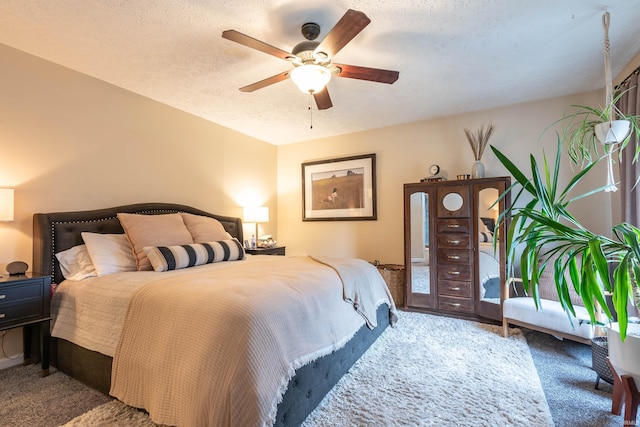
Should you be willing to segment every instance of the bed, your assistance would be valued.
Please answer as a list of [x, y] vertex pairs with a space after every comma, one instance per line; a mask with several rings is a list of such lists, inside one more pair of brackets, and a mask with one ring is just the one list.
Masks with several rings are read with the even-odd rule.
[[[340, 266], [341, 260], [304, 257], [281, 257], [245, 256], [236, 262], [215, 262], [187, 268], [163, 272], [150, 271], [117, 273], [112, 275], [122, 284], [133, 283], [142, 275], [152, 278], [150, 284], [141, 278], [140, 288], [133, 291], [130, 306], [123, 316], [122, 332], [117, 338], [117, 347], [113, 356], [108, 351], [88, 349], [76, 343], [73, 334], [56, 337], [56, 323], [54, 318], [52, 345], [52, 364], [60, 370], [98, 390], [108, 393], [115, 388], [125, 389], [136, 388], [135, 384], [122, 386], [123, 380], [147, 375], [145, 369], [152, 371], [151, 367], [140, 366], [140, 374], [130, 375], [132, 367], [124, 368], [126, 356], [135, 361], [151, 360], [163, 367], [162, 379], [186, 377], [212, 378], [211, 382], [224, 379], [220, 388], [225, 390], [224, 417], [229, 425], [299, 425], [315, 408], [330, 389], [396, 317], [394, 304], [386, 285], [375, 268], [366, 271], [374, 271], [379, 277], [355, 274], [351, 264]], [[231, 355], [232, 342], [211, 340], [206, 350], [189, 350], [188, 355], [177, 353], [180, 357], [176, 363], [167, 363], [165, 358], [177, 349], [154, 348], [153, 343], [171, 335], [170, 326], [148, 327], [156, 319], [133, 322], [132, 312], [166, 313], [159, 318], [175, 320], [168, 314], [184, 302], [170, 293], [172, 305], [166, 303], [164, 307], [149, 306], [157, 295], [150, 292], [164, 292], [178, 285], [187, 289], [184, 300], [196, 299], [200, 288], [212, 288], [201, 284], [214, 277], [222, 283], [237, 283], [237, 293], [245, 292], [245, 282], [252, 281], [237, 273], [243, 268], [251, 272], [246, 275], [260, 277], [262, 269], [274, 268], [316, 278], [322, 282], [322, 286], [294, 278], [295, 285], [311, 290], [302, 292], [297, 288], [292, 293], [328, 294], [312, 298], [335, 298], [335, 281], [341, 282], [340, 303], [322, 305], [322, 310], [314, 309], [316, 314], [328, 308], [337, 312], [328, 317], [344, 317], [342, 323], [351, 325], [334, 338], [330, 345], [324, 344], [313, 352], [299, 342], [307, 341], [304, 337], [317, 338], [315, 333], [302, 335], [302, 339], [290, 339], [273, 347], [273, 352], [301, 351], [309, 354], [298, 354], [285, 364], [284, 382], [275, 391], [269, 390], [255, 398], [261, 402], [239, 401], [227, 397], [232, 394], [247, 391], [240, 388], [231, 392], [226, 389], [226, 382], [233, 383], [229, 376], [217, 378], [217, 371], [229, 371], [206, 365], [209, 361], [194, 360], [189, 372], [183, 372], [186, 368], [179, 362], [192, 353], [210, 354], [209, 360], [218, 357], [237, 360], [243, 374], [239, 378], [245, 378], [248, 371], [264, 372], [264, 361], [271, 360], [269, 353], [257, 358], [252, 340], [251, 351]], [[233, 240], [243, 241], [241, 219], [216, 215], [184, 205], [161, 203], [146, 203], [89, 211], [34, 214], [33, 270], [51, 274], [53, 283], [59, 284], [53, 300], [57, 299], [56, 312], [63, 319], [61, 312], [66, 296], [72, 295], [72, 305], [79, 305], [80, 296], [71, 292], [81, 292], [76, 283], [97, 284], [84, 287], [100, 289], [99, 285], [106, 277], [92, 277], [76, 282], [65, 281], [57, 254], [84, 245], [83, 233], [106, 235], [121, 235], [125, 231], [118, 215], [159, 215], [158, 218], [177, 213], [216, 219]], [[299, 303], [287, 302], [287, 307], [279, 307], [277, 300], [286, 298], [268, 297], [279, 289], [293, 287], [285, 278], [271, 273], [268, 278], [262, 277], [261, 281], [274, 287], [264, 291], [265, 287], [247, 288], [246, 292], [257, 292], [269, 301], [268, 309], [252, 302], [263, 317], [250, 321], [261, 326], [238, 335], [251, 337], [261, 336], [254, 341], [268, 342], [284, 335], [280, 329], [264, 332], [267, 317], [275, 317], [281, 325], [282, 313], [309, 311], [309, 302]], [[254, 315], [235, 316], [245, 310], [226, 311], [224, 317], [237, 316], [228, 322], [221, 321], [217, 310], [233, 305], [220, 302], [226, 300], [218, 295], [214, 298], [217, 303], [206, 304], [212, 307], [204, 317], [198, 317], [198, 322], [217, 322], [221, 328]], [[357, 283], [367, 277], [367, 285], [379, 290], [373, 297], [368, 296], [375, 304], [365, 315], [365, 298], [360, 294], [346, 298], [346, 278], [352, 273]], [[198, 323], [191, 326], [187, 334], [200, 333], [195, 341], [213, 334], [211, 326]], [[258, 407], [255, 418], [242, 418], [252, 404]], [[165, 423], [164, 414], [157, 415], [151, 403], [151, 418]], [[297, 320], [287, 322], [292, 334], [301, 326]], [[262, 408], [265, 397], [273, 402], [276, 409]], [[321, 320], [312, 322], [315, 328], [328, 322], [324, 314]], [[257, 380], [251, 377], [246, 388], [256, 388]], [[207, 413], [202, 416], [211, 420], [219, 415]], [[177, 421], [176, 424], [190, 424], [193, 419], [186, 418], [191, 421]], [[133, 406], [149, 409], [139, 402], [134, 402]], [[343, 326], [327, 326], [333, 331]], [[214, 401], [216, 392], [211, 392], [210, 400]], [[178, 341], [181, 335], [174, 335], [171, 339]], [[246, 301], [258, 301], [258, 298], [245, 298]], [[211, 402], [211, 407], [220, 408], [219, 404]], [[171, 396], [163, 396], [164, 401], [171, 400]], [[171, 384], [168, 389], [182, 387]], [[319, 328], [317, 336], [322, 337], [323, 333]], [[269, 340], [260, 335], [268, 333]], [[178, 412], [190, 410], [181, 407]], [[344, 309], [345, 305], [349, 307], [349, 314]], [[202, 292], [219, 292], [208, 289]], [[208, 331], [203, 336], [199, 330]], [[308, 315], [300, 314], [295, 319]], [[144, 395], [144, 391], [135, 391]], [[207, 412], [207, 408], [198, 410]], [[112, 285], [101, 285], [106, 288]]]

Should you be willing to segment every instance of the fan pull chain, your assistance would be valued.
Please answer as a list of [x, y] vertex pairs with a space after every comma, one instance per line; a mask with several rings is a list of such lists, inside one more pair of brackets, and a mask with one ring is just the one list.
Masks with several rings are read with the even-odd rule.
[[312, 107], [312, 97], [313, 99], [311, 92], [309, 95], [309, 107], [308, 107], [310, 114], [310, 129], [313, 129]]

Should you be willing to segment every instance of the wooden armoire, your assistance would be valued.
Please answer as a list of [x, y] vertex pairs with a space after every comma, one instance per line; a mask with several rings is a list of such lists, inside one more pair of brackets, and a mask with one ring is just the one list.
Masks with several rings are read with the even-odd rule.
[[463, 180], [411, 183], [404, 185], [405, 273], [406, 277], [405, 308], [479, 320], [501, 321], [502, 317], [503, 286], [506, 276], [505, 238], [506, 228], [504, 223], [498, 224], [498, 217], [509, 204], [509, 195], [499, 198], [510, 185], [510, 177], [494, 177]]

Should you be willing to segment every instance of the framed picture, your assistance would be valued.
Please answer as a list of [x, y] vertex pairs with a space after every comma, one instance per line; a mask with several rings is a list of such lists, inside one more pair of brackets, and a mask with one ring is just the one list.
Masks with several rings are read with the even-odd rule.
[[363, 155], [302, 163], [303, 221], [367, 220], [376, 220], [376, 183], [375, 154]]

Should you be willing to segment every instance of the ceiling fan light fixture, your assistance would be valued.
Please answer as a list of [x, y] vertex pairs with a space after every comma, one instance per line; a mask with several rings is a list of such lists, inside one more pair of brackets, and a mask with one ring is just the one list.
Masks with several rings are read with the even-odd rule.
[[303, 93], [310, 93], [312, 94], [317, 93], [324, 89], [324, 88], [331, 79], [331, 74], [330, 70], [322, 66], [314, 64], [305, 64], [295, 68], [291, 71], [290, 78]]

